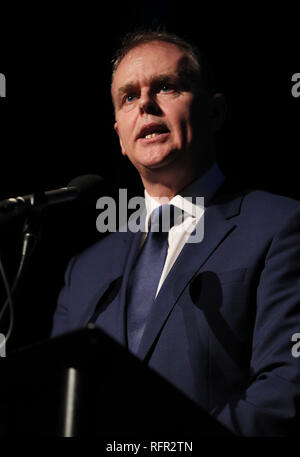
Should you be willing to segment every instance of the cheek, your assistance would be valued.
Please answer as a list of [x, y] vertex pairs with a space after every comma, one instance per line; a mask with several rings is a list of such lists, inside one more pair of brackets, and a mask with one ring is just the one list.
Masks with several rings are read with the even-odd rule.
[[123, 144], [127, 144], [131, 141], [133, 140], [135, 129], [135, 117], [131, 115], [131, 117], [128, 112], [126, 115], [122, 115], [117, 119], [119, 132], [119, 137]]
[[188, 97], [184, 102], [180, 101], [175, 101], [169, 105], [167, 110], [165, 110], [165, 113], [175, 134], [180, 137], [184, 136], [186, 138], [188, 134], [190, 135], [192, 128], [192, 102]]
[[193, 130], [190, 117], [188, 112], [180, 112], [182, 113], [178, 113], [178, 116], [174, 116], [171, 120], [172, 124], [171, 123], [175, 141], [181, 146], [184, 146], [190, 142], [191, 142], [193, 135]]

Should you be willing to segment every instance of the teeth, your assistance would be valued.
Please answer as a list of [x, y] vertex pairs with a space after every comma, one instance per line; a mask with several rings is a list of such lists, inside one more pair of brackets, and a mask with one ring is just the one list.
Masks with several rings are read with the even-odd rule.
[[147, 139], [152, 138], [156, 136], [157, 135], [159, 134], [157, 133], [151, 133], [153, 134], [149, 134], [144, 137]]

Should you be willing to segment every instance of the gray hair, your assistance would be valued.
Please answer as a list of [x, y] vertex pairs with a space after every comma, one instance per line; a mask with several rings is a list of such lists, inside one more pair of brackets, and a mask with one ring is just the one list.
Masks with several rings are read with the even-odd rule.
[[189, 75], [199, 83], [207, 92], [212, 93], [215, 91], [215, 76], [210, 66], [203, 55], [197, 47], [185, 39], [173, 33], [168, 32], [164, 30], [153, 30], [138, 30], [127, 34], [123, 39], [120, 48], [115, 53], [112, 62], [112, 79], [113, 81], [114, 74], [120, 63], [130, 50], [143, 44], [155, 41], [161, 41], [173, 44], [186, 53], [186, 56], [189, 63]]

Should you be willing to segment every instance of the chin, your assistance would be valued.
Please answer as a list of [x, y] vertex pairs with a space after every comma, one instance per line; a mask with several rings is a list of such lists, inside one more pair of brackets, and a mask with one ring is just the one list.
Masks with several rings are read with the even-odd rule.
[[146, 159], [144, 156], [144, 160], [140, 162], [144, 168], [149, 169], [158, 169], [163, 168], [169, 165], [175, 161], [178, 154], [176, 153], [179, 151], [169, 151], [167, 152], [161, 152], [159, 153], [155, 152], [152, 154], [150, 153]]

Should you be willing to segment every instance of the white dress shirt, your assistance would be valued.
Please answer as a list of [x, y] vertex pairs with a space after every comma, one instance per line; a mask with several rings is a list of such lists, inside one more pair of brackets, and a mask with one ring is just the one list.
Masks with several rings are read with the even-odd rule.
[[[145, 223], [145, 236], [142, 241], [142, 245], [146, 238], [148, 230], [150, 216], [153, 210], [164, 203], [171, 204], [183, 210], [183, 217], [181, 223], [175, 225], [169, 230], [168, 241], [168, 249], [166, 259], [156, 294], [157, 295], [162, 285], [173, 265], [183, 248], [190, 235], [194, 230], [201, 217], [203, 217], [205, 209], [205, 205], [214, 195], [224, 181], [224, 176], [216, 162], [202, 177], [194, 181], [179, 194], [174, 197], [170, 200], [157, 200], [153, 198], [145, 191], [146, 216]], [[203, 197], [204, 199], [200, 199], [195, 197]]]

